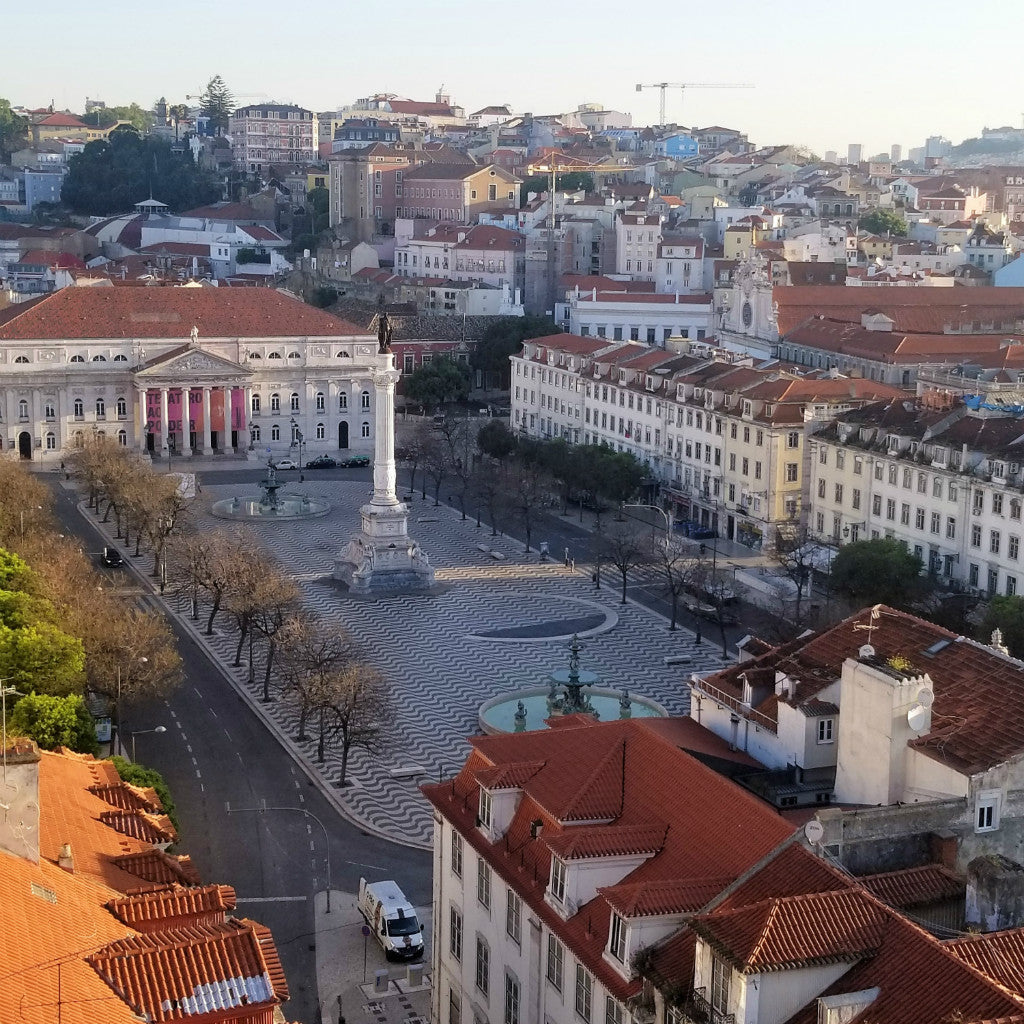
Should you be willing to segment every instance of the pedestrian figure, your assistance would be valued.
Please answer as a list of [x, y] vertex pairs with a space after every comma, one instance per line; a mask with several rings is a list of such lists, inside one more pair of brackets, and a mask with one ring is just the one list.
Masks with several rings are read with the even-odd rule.
[[575, 571], [575, 562], [574, 558], [570, 558], [569, 563], [570, 571], [573, 572]]
[[568, 547], [564, 548], [564, 563], [567, 567], [570, 562], [570, 555]]

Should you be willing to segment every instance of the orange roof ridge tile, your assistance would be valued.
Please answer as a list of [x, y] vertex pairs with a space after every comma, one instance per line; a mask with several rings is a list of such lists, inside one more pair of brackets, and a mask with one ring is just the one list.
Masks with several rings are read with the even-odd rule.
[[561, 821], [590, 820], [616, 817], [622, 810], [624, 798], [624, 763], [626, 751], [626, 742], [623, 738], [609, 748], [590, 776], [557, 816]]

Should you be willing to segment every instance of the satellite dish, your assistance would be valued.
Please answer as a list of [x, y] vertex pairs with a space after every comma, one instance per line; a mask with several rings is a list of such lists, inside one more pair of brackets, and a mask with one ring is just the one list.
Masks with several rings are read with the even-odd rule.
[[863, 644], [859, 650], [859, 658], [865, 660], [874, 657], [876, 652], [872, 645], [868, 644]]
[[907, 718], [908, 724], [912, 731], [919, 734], [924, 732], [930, 721], [930, 714], [928, 708], [919, 703], [915, 703], [910, 709], [907, 714]]
[[805, 837], [811, 845], [816, 845], [820, 843], [824, 836], [824, 827], [817, 819], [811, 819], [805, 824], [804, 831]]
[[917, 701], [924, 709], [930, 709], [934, 702], [934, 693], [928, 688], [926, 687], [921, 689], [917, 695]]

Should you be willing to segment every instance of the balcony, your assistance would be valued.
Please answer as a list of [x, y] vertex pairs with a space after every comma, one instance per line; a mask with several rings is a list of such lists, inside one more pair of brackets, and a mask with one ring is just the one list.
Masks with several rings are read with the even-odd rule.
[[726, 1014], [713, 1008], [707, 999], [705, 988], [699, 988], [694, 990], [688, 1002], [684, 1008], [683, 1018], [695, 1024], [735, 1024], [735, 1014]]

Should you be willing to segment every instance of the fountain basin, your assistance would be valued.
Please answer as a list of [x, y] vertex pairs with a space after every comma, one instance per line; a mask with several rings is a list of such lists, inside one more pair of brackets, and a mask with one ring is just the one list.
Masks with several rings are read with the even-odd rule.
[[[547, 728], [544, 720], [549, 717], [547, 706], [548, 686], [539, 686], [520, 689], [491, 699], [480, 706], [478, 713], [478, 723], [481, 730], [488, 735], [515, 732], [515, 718], [518, 702], [522, 701], [526, 710], [526, 732]], [[588, 686], [584, 693], [599, 716], [600, 721], [617, 720], [620, 716], [620, 703], [621, 691], [605, 687]], [[669, 713], [664, 707], [649, 698], [629, 692], [631, 718], [668, 717]]]
[[282, 493], [276, 496], [276, 504], [270, 504], [264, 499], [257, 497], [239, 497], [220, 500], [212, 504], [211, 512], [219, 518], [251, 522], [271, 521], [285, 521], [321, 517], [327, 514], [331, 506], [325, 502], [302, 495]]

